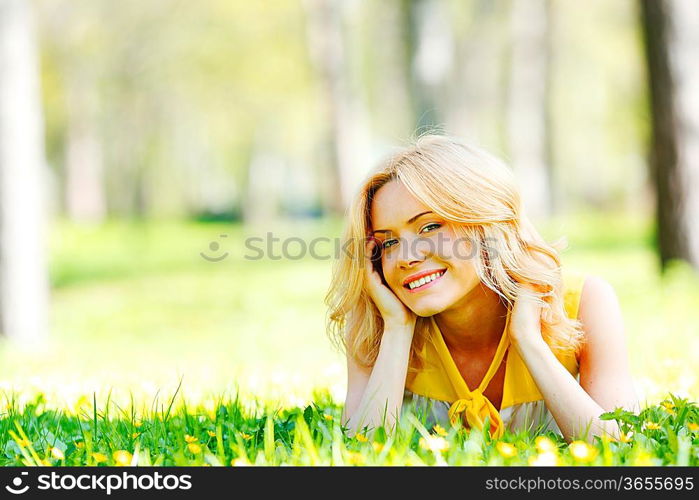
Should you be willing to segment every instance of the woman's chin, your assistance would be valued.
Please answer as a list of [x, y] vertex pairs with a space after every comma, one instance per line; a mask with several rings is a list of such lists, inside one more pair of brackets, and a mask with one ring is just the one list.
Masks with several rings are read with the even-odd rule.
[[428, 317], [433, 316], [442, 312], [446, 308], [442, 305], [438, 304], [419, 304], [414, 306], [410, 308], [417, 316], [422, 317]]

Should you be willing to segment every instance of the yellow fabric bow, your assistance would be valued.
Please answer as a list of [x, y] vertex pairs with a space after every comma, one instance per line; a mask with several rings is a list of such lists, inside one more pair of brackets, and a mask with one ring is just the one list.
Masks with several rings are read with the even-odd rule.
[[499, 413], [492, 403], [478, 390], [474, 390], [465, 398], [456, 400], [451, 406], [448, 413], [450, 421], [454, 426], [461, 417], [465, 425], [472, 428], [481, 429], [485, 426], [485, 419], [490, 416], [490, 433], [493, 438], [500, 438], [504, 433], [504, 424]]

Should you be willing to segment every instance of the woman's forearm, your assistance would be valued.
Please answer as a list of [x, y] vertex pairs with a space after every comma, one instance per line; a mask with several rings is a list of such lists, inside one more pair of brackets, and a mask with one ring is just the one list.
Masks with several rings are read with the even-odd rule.
[[366, 426], [372, 429], [382, 426], [388, 429], [393, 426], [401, 409], [409, 360], [410, 349], [413, 337], [414, 325], [401, 325], [399, 326], [387, 326], [383, 333], [376, 361], [359, 405], [352, 415], [346, 415], [349, 419], [346, 424], [352, 432], [358, 432]]
[[597, 418], [607, 410], [597, 404], [560, 362], [543, 340], [539, 342], [526, 342], [515, 346], [528, 368], [545, 401], [547, 407], [553, 416], [565, 439], [569, 442], [580, 437], [587, 432], [586, 440], [591, 442], [594, 435], [600, 435], [608, 434], [617, 439], [620, 432], [619, 427], [615, 421], [604, 421]]

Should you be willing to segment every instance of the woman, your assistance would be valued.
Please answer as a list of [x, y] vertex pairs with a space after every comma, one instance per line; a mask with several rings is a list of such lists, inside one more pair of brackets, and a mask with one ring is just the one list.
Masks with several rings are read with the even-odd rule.
[[541, 239], [523, 212], [510, 169], [489, 154], [445, 136], [424, 136], [413, 146], [388, 159], [365, 181], [352, 205], [345, 237], [347, 251], [335, 266], [328, 296], [330, 335], [347, 353], [348, 385], [342, 422], [354, 431], [382, 426], [390, 429], [407, 403], [429, 410], [434, 423], [481, 428], [486, 425], [493, 436], [500, 437], [505, 431], [555, 429], [569, 441], [608, 433], [617, 438], [620, 430], [614, 421], [601, 421], [599, 414], [621, 407], [637, 412], [638, 404], [628, 367], [621, 310], [612, 287], [600, 278], [562, 271], [557, 249]]

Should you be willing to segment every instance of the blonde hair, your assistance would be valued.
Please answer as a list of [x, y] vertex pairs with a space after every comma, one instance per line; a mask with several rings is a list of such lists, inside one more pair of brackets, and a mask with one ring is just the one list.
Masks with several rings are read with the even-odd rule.
[[[371, 204], [375, 193], [388, 182], [398, 180], [421, 202], [450, 223], [456, 233], [476, 246], [475, 269], [482, 283], [499, 295], [509, 308], [513, 305], [523, 286], [533, 289], [542, 306], [542, 337], [556, 355], [568, 355], [579, 352], [583, 339], [579, 321], [568, 317], [564, 308], [559, 244], [547, 244], [522, 212], [520, 196], [512, 173], [501, 161], [481, 149], [463, 144], [451, 137], [439, 135], [425, 135], [408, 147], [380, 163], [362, 184], [349, 210], [348, 221], [343, 234], [343, 248], [347, 249], [333, 267], [331, 282], [325, 301], [328, 307], [327, 332], [334, 344], [362, 365], [373, 366], [377, 356], [383, 330], [383, 318], [366, 291], [364, 267], [365, 241], [371, 230]], [[417, 317], [410, 364], [420, 361], [417, 352], [432, 328], [433, 317]]]

